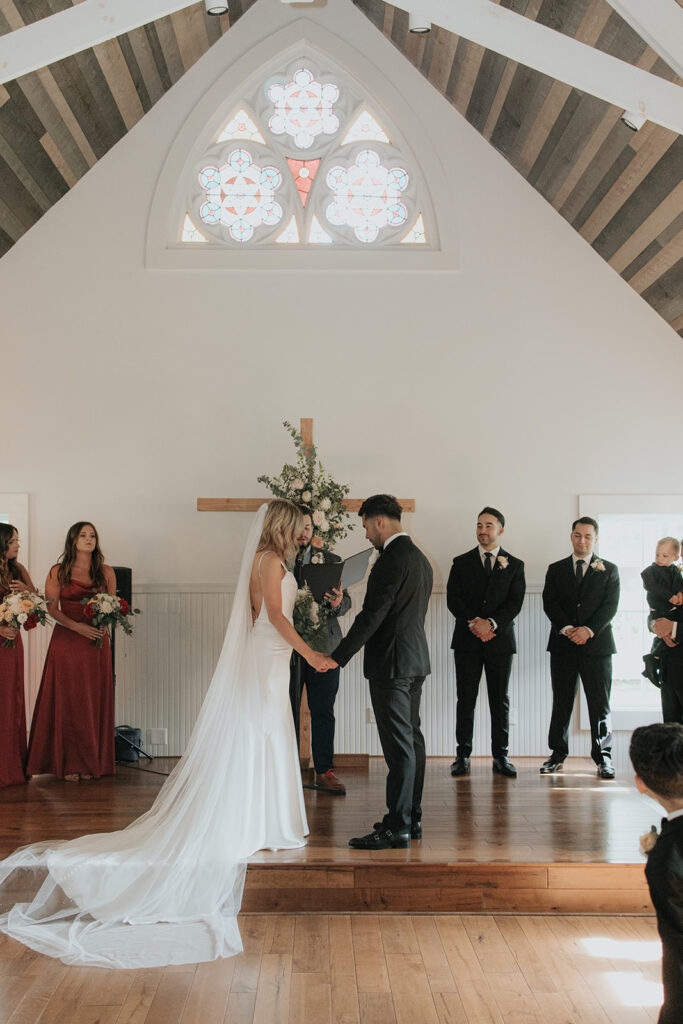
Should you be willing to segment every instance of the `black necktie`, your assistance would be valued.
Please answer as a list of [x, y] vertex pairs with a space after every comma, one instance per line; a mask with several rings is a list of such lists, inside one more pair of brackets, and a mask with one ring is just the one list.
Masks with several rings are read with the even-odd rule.
[[491, 563], [492, 553], [487, 551], [485, 554], [485, 560], [484, 567], [486, 575], [490, 576], [492, 572], [492, 565]]
[[583, 572], [584, 560], [580, 559], [576, 561], [575, 572], [577, 584], [580, 587], [583, 581]]

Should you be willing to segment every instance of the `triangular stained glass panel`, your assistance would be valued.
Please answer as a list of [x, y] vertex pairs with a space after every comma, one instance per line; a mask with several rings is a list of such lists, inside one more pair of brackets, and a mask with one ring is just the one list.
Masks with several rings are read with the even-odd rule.
[[320, 164], [320, 159], [308, 160], [302, 161], [290, 158], [287, 158], [287, 162], [293, 175], [299, 196], [304, 207], [314, 179], [314, 178]]
[[184, 220], [181, 240], [185, 242], [204, 243], [207, 241], [204, 235], [198, 231], [189, 216], [190, 215], [186, 215]]
[[309, 233], [309, 242], [317, 244], [332, 244], [334, 239], [323, 229], [317, 217], [313, 216]]
[[276, 242], [280, 243], [293, 244], [298, 243], [300, 239], [298, 228], [296, 221], [295, 216], [293, 215], [284, 231], [276, 238]]
[[426, 234], [422, 214], [420, 214], [413, 226], [401, 240], [401, 244], [426, 244]]
[[264, 138], [253, 120], [250, 116], [244, 109], [240, 109], [220, 134], [216, 140], [217, 142], [221, 142], [235, 139], [254, 142], [264, 143]]
[[342, 142], [342, 145], [360, 141], [365, 143], [370, 141], [387, 143], [390, 141], [388, 136], [377, 120], [366, 110], [363, 110], [350, 127]]

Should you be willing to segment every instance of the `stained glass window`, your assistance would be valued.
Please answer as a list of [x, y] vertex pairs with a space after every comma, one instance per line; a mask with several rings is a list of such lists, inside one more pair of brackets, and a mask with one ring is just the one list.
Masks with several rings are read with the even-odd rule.
[[400, 167], [387, 168], [382, 165], [380, 155], [373, 150], [362, 150], [351, 167], [335, 166], [328, 172], [327, 183], [335, 199], [326, 207], [326, 217], [330, 224], [351, 226], [358, 240], [367, 244], [374, 241], [385, 225], [400, 226], [407, 220], [408, 212], [400, 194], [406, 189], [409, 179], [407, 171]]
[[387, 143], [390, 141], [385, 131], [379, 123], [367, 110], [363, 110], [351, 126], [342, 141], [342, 146], [356, 141], [363, 142], [377, 141]]
[[179, 231], [182, 244], [210, 243], [212, 248], [230, 247], [333, 246], [339, 249], [391, 248], [404, 251], [407, 244], [433, 248], [430, 208], [416, 160], [399, 140], [397, 128], [391, 127], [354, 79], [308, 54], [280, 67], [272, 64], [226, 112], [223, 128], [197, 156]]
[[250, 154], [244, 149], [235, 149], [228, 155], [227, 162], [219, 167], [206, 165], [199, 173], [199, 182], [207, 196], [199, 211], [202, 221], [210, 226], [220, 224], [229, 228], [231, 236], [237, 241], [246, 242], [253, 236], [255, 227], [262, 224], [275, 225], [282, 219], [282, 208], [273, 196], [282, 183], [282, 176], [275, 166], [260, 167], [253, 163]]
[[200, 243], [206, 242], [206, 238], [197, 229], [188, 215], [186, 215], [184, 220], [182, 234], [182, 240], [187, 242]]
[[264, 138], [251, 117], [244, 109], [240, 109], [230, 121], [215, 141], [220, 142], [237, 139], [247, 141], [255, 141], [260, 143], [264, 143]]

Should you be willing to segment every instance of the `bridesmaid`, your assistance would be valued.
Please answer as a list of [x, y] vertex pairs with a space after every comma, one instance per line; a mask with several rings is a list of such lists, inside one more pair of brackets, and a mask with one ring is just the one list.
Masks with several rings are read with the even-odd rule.
[[[69, 529], [63, 553], [58, 564], [52, 567], [46, 582], [45, 597], [51, 599], [50, 612], [56, 624], [47, 654], [31, 728], [27, 769], [29, 775], [48, 773], [71, 782], [114, 774], [114, 710], [111, 654], [108, 632], [88, 624], [81, 601], [98, 592], [116, 593], [116, 581], [113, 569], [105, 564], [95, 527], [90, 522], [78, 522]], [[96, 648], [94, 640], [104, 638], [102, 648]]]
[[[26, 782], [25, 766], [27, 750], [26, 741], [27, 724], [26, 720], [24, 686], [24, 656], [20, 630], [6, 626], [0, 626], [0, 787]], [[25, 567], [17, 562], [19, 543], [18, 531], [12, 525], [0, 523], [0, 604], [8, 592], [26, 590], [35, 591], [35, 587]], [[14, 647], [6, 647], [2, 644], [5, 639], [14, 640]]]

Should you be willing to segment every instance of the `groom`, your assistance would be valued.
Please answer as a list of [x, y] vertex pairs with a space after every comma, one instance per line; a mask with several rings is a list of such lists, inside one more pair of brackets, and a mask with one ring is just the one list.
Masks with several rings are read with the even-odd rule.
[[423, 681], [431, 669], [424, 625], [433, 580], [432, 569], [426, 558], [401, 528], [402, 507], [393, 496], [381, 494], [365, 499], [359, 511], [367, 538], [380, 553], [369, 577], [363, 606], [346, 636], [330, 655], [329, 667], [345, 666], [364, 645], [364, 675], [369, 680], [370, 694], [384, 756], [389, 770], [386, 787], [387, 813], [368, 835], [350, 840], [350, 847], [369, 850], [408, 847], [411, 839], [421, 837], [421, 800], [425, 767], [425, 744], [420, 728], [419, 710]]

